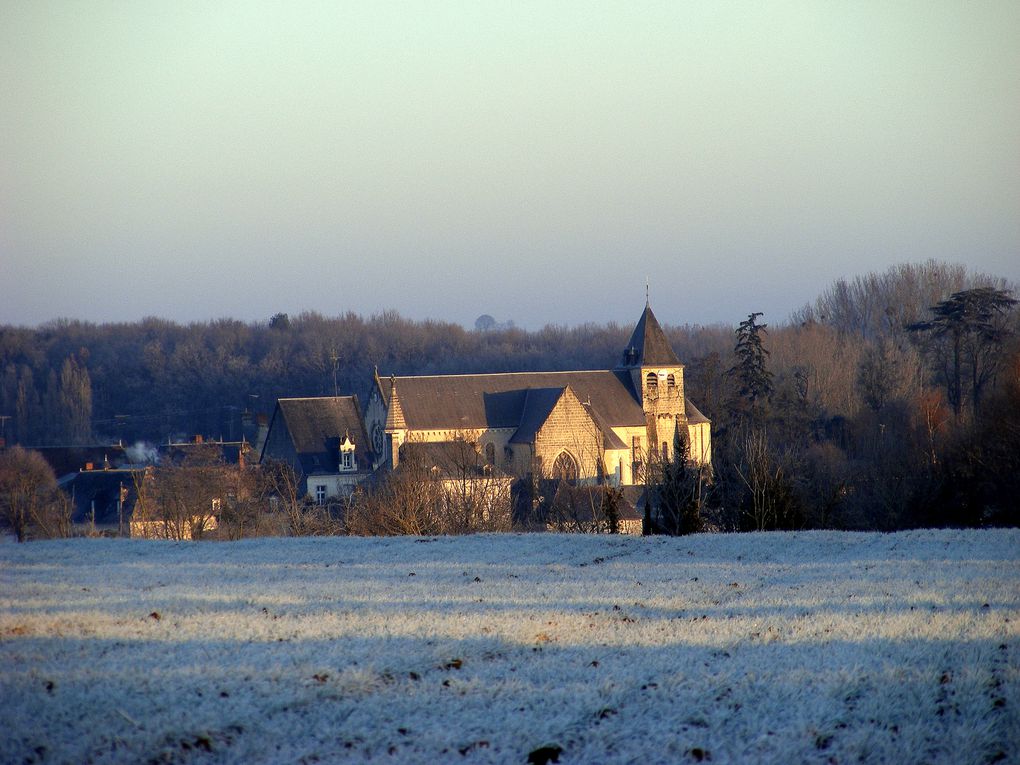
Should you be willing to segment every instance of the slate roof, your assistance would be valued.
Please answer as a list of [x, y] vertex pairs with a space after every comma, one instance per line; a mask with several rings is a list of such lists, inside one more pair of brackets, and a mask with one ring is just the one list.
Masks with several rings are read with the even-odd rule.
[[129, 521], [137, 501], [136, 483], [144, 471], [124, 469], [83, 471], [66, 476], [60, 485], [64, 492], [68, 494], [72, 502], [72, 522], [76, 524], [91, 523], [93, 507], [95, 511], [95, 525], [100, 526], [116, 526], [121, 518], [121, 511], [118, 507], [123, 487], [124, 493], [123, 520]]
[[162, 444], [157, 447], [162, 456], [175, 464], [180, 464], [186, 460], [189, 455], [204, 452], [211, 453], [215, 451], [224, 464], [236, 465], [241, 462], [242, 455], [247, 458], [252, 456], [254, 449], [252, 445], [246, 441], [228, 441], [204, 439], [200, 442], [190, 442]]
[[585, 404], [586, 409], [603, 434], [604, 440], [604, 449], [609, 450], [629, 449], [629, 446], [622, 441], [612, 430], [608, 424], [598, 411], [592, 406]]
[[91, 463], [97, 468], [101, 468], [108, 463], [112, 467], [120, 466], [128, 461], [124, 448], [118, 444], [110, 445], [65, 446], [55, 447], [25, 447], [39, 452], [53, 469], [55, 474], [58, 478], [75, 473], [85, 468], [86, 464]]
[[557, 388], [531, 388], [526, 391], [523, 407], [517, 430], [509, 440], [512, 443], [534, 443], [538, 431], [545, 422], [553, 409], [566, 392], [568, 386]]
[[682, 366], [653, 313], [650, 307], [647, 303], [645, 308], [626, 347], [623, 366]]
[[690, 400], [685, 398], [686, 415], [688, 423], [693, 424], [706, 423], [711, 421], [696, 407], [692, 404]]
[[321, 472], [325, 470], [336, 471], [339, 461], [338, 448], [346, 433], [355, 445], [358, 462], [362, 469], [371, 464], [371, 445], [366, 432], [356, 396], [326, 397], [278, 399], [278, 410], [274, 417], [282, 416], [295, 450], [306, 473]]
[[[553, 395], [569, 386], [580, 401], [598, 411], [606, 424], [612, 427], [645, 426], [645, 416], [633, 390], [629, 372], [621, 370], [599, 371], [536, 372], [396, 377], [396, 385], [407, 427], [416, 430], [436, 430], [502, 428], [518, 429], [522, 424], [530, 391], [547, 390], [534, 393], [528, 417], [538, 417]], [[383, 379], [381, 387], [387, 406], [390, 394], [390, 383]]]

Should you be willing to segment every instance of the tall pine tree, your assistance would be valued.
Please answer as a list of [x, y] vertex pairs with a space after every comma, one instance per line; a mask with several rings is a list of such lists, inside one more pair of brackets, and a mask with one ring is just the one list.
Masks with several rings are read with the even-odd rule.
[[762, 336], [767, 334], [767, 324], [758, 324], [757, 319], [763, 315], [760, 311], [748, 315], [747, 319], [741, 322], [735, 332], [737, 340], [734, 350], [737, 362], [728, 372], [731, 377], [735, 378], [739, 386], [739, 395], [753, 418], [761, 409], [773, 393], [772, 374], [766, 367], [766, 359], [770, 352], [763, 346]]
[[672, 459], [662, 461], [661, 478], [657, 488], [659, 510], [660, 530], [667, 534], [676, 535], [695, 533], [702, 530], [701, 508], [703, 503], [705, 482], [703, 468], [691, 464], [689, 457], [689, 444], [681, 429], [687, 429], [678, 423], [674, 432]]

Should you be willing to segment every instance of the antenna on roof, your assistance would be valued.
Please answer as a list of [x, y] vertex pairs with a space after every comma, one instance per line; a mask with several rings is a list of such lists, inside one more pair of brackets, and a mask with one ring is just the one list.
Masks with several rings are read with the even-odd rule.
[[334, 398], [338, 397], [338, 392], [337, 377], [339, 356], [335, 347], [331, 351], [330, 358], [332, 362], [333, 370], [334, 394]]

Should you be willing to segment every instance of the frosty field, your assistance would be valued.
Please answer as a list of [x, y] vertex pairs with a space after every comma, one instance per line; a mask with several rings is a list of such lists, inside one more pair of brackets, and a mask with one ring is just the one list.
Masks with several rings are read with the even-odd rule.
[[915, 762], [964, 763], [1020, 762], [1020, 530], [911, 532], [888, 535], [825, 532], [698, 536], [678, 539], [538, 534], [427, 539], [272, 539], [227, 543], [178, 543], [96, 539], [0, 545], [0, 762], [25, 762], [422, 762], [541, 762], [558, 752], [561, 763], [772, 762], [776, 763]]

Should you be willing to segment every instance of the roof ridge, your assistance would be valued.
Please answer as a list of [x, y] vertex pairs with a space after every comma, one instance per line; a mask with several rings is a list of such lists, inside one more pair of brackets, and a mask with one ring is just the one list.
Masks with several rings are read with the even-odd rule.
[[598, 369], [574, 370], [541, 370], [506, 372], [457, 373], [426, 375], [415, 375], [395, 376], [395, 380], [453, 378], [474, 377], [484, 377], [518, 375], [555, 374], [604, 373], [614, 373], [613, 369], [600, 368]]
[[326, 399], [357, 399], [357, 394], [348, 394], [350, 395], [334, 396], [314, 396], [292, 397], [281, 397], [277, 399], [278, 402], [289, 401], [301, 401], [312, 400], [314, 401]]

